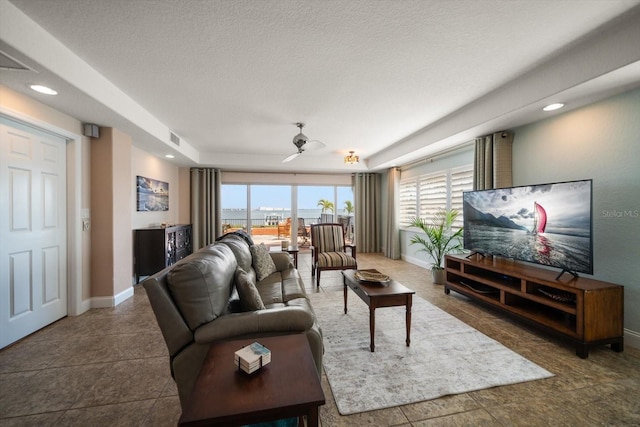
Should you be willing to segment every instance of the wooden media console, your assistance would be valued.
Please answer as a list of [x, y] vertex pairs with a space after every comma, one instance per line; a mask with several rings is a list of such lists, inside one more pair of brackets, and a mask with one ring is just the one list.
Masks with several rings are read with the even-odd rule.
[[445, 293], [449, 294], [452, 290], [507, 313], [544, 330], [571, 340], [576, 346], [576, 354], [582, 358], [587, 358], [590, 346], [610, 344], [612, 349], [618, 352], [623, 351], [623, 332], [624, 288], [619, 285], [581, 277], [566, 276], [566, 280], [556, 278], [557, 272], [497, 257], [484, 257], [477, 253], [468, 258], [464, 255], [447, 255], [445, 260], [446, 276]]

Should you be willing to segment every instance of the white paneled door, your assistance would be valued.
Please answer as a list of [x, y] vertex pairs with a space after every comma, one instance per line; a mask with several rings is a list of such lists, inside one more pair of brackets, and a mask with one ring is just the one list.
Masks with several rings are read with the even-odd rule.
[[12, 121], [0, 116], [0, 342], [0, 349], [37, 330], [67, 315], [66, 182], [66, 141], [62, 138]]

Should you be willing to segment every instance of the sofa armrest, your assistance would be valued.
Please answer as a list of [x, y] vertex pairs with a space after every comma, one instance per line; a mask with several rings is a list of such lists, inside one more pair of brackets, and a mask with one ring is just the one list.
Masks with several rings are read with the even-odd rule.
[[293, 268], [293, 263], [291, 258], [288, 253], [284, 252], [270, 252], [270, 255], [276, 266], [276, 270], [280, 272], [288, 269]]
[[145, 280], [142, 284], [146, 292], [155, 316], [168, 348], [169, 354], [173, 357], [182, 349], [192, 342], [194, 338], [192, 333], [184, 319], [181, 315], [168, 289], [166, 281], [167, 269]]
[[290, 306], [224, 315], [198, 328], [195, 332], [195, 341], [200, 344], [209, 343], [218, 340], [236, 337], [241, 335], [278, 332], [301, 332], [310, 329], [314, 322], [313, 314], [305, 308], [296, 306]]

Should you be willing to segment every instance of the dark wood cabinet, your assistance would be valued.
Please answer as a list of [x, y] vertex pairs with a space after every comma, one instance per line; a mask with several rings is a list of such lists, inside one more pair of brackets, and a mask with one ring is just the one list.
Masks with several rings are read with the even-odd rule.
[[623, 302], [624, 288], [619, 285], [582, 277], [558, 279], [555, 271], [495, 257], [484, 257], [476, 254], [469, 258], [459, 255], [447, 255], [445, 260], [446, 272], [445, 294], [449, 294], [452, 290], [501, 310], [535, 326], [570, 340], [576, 345], [576, 354], [582, 358], [588, 357], [589, 347], [596, 345], [610, 344], [615, 351], [623, 351]]
[[192, 253], [192, 229], [191, 225], [177, 225], [165, 227], [152, 227], [134, 230], [134, 271], [136, 283], [139, 283], [140, 277], [152, 275], [171, 265]]

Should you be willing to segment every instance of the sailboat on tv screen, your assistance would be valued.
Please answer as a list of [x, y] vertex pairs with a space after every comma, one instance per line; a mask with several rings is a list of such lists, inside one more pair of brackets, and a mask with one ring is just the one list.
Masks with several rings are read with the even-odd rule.
[[546, 228], [547, 220], [547, 215], [545, 209], [540, 205], [536, 202], [534, 202], [534, 224], [531, 233], [535, 235], [536, 234], [544, 233]]

